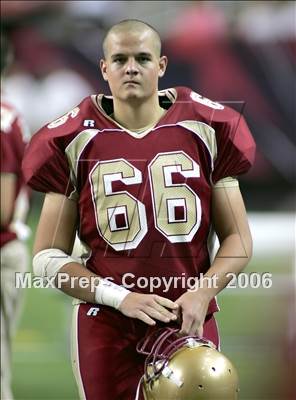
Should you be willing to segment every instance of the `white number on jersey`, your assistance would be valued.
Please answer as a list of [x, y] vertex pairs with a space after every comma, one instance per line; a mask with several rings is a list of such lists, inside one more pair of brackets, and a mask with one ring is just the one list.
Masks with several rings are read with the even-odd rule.
[[76, 107], [61, 117], [47, 125], [47, 128], [52, 129], [57, 127], [65, 123], [70, 118], [68, 117], [74, 118], [77, 116], [80, 110], [79, 107]]
[[224, 109], [224, 106], [221, 104], [213, 101], [209, 99], [204, 97], [197, 93], [192, 91], [190, 95], [190, 96], [194, 101], [215, 109], [220, 109], [220, 110]]

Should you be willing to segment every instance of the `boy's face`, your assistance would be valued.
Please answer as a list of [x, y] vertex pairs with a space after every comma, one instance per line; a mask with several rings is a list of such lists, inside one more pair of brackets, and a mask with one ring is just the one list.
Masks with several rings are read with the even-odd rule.
[[107, 39], [106, 46], [106, 60], [101, 60], [100, 65], [103, 77], [108, 83], [112, 94], [114, 98], [122, 101], [144, 101], [148, 99], [156, 93], [158, 89], [158, 78], [164, 75], [167, 63], [166, 57], [160, 57], [156, 42], [153, 32], [147, 30], [140, 32], [135, 32], [123, 31], [111, 33]]

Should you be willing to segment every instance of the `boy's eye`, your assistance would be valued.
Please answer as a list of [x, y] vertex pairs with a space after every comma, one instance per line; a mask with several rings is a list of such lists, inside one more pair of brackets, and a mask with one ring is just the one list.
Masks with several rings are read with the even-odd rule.
[[119, 56], [115, 56], [112, 61], [112, 62], [117, 63], [124, 63], [126, 61], [126, 57], [125, 57], [121, 55], [117, 55]]
[[145, 56], [142, 56], [137, 59], [141, 62], [145, 62], [150, 60], [149, 57]]

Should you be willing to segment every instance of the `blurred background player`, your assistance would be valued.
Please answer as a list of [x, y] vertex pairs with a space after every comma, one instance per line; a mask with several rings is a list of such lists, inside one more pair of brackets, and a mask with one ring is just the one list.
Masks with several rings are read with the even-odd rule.
[[[15, 287], [15, 276], [17, 272], [23, 273], [27, 270], [29, 258], [27, 246], [23, 241], [28, 238], [30, 231], [25, 223], [29, 207], [29, 197], [27, 189], [24, 184], [21, 168], [21, 164], [28, 135], [28, 131], [22, 119], [13, 106], [6, 102], [1, 91], [1, 215], [1, 230], [0, 234], [1, 254], [1, 399], [8, 400], [13, 398], [11, 390], [11, 376], [12, 338], [20, 312], [23, 296], [22, 290]], [[11, 56], [11, 52], [8, 42], [1, 33], [1, 79]]]

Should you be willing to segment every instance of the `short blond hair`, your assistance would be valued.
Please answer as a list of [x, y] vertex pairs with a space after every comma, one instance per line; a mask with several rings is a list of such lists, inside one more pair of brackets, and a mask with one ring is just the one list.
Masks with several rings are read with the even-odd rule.
[[114, 25], [109, 28], [104, 37], [102, 43], [103, 53], [105, 58], [106, 58], [107, 52], [107, 40], [110, 34], [130, 30], [128, 31], [137, 30], [142, 31], [149, 30], [154, 34], [155, 38], [155, 46], [157, 54], [159, 57], [161, 54], [161, 41], [160, 36], [158, 32], [154, 27], [147, 23], [143, 21], [136, 19], [127, 19], [121, 21]]

